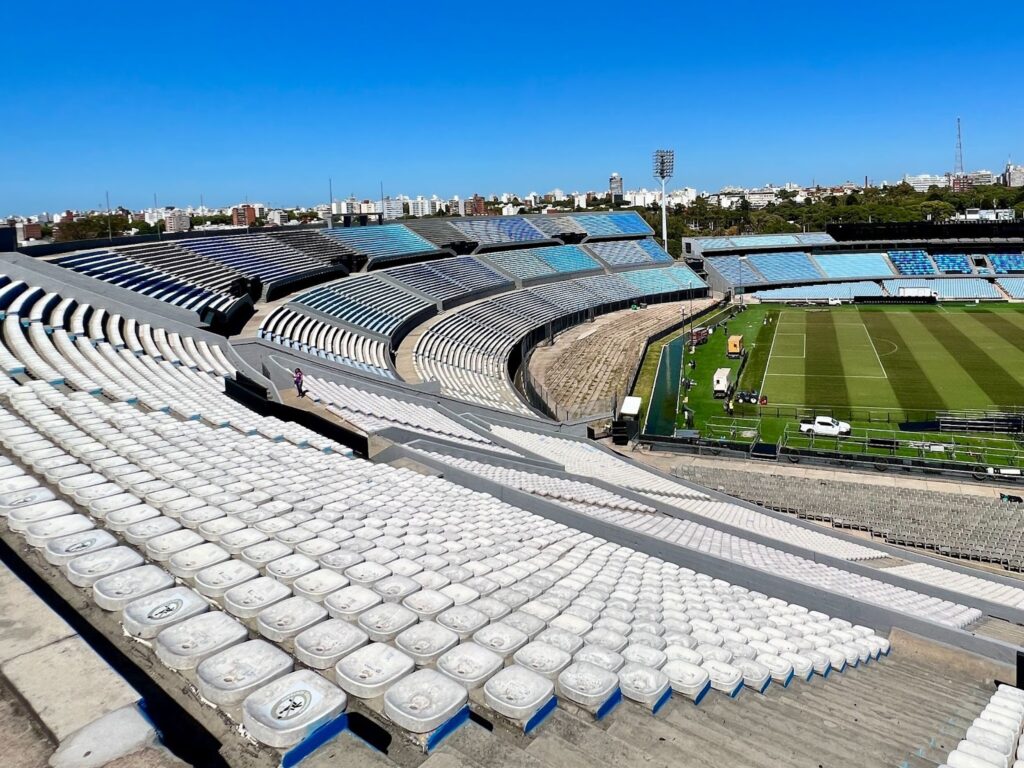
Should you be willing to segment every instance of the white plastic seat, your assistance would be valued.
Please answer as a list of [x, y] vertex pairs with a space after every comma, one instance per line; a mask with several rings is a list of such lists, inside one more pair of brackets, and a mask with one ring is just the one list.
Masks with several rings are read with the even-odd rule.
[[241, 643], [249, 637], [245, 627], [222, 611], [211, 611], [200, 614], [162, 630], [156, 637], [155, 648], [157, 656], [168, 667], [177, 671], [195, 669], [201, 662], [227, 648]]
[[247, 732], [262, 743], [277, 749], [285, 749], [297, 744], [306, 736], [340, 715], [348, 704], [344, 692], [317, 674], [308, 670], [300, 670], [283, 676], [251, 693], [243, 702], [243, 724]]
[[468, 699], [467, 690], [435, 670], [421, 669], [401, 679], [389, 687], [384, 694], [384, 712], [397, 725], [413, 733], [428, 733], [437, 729], [453, 717], [466, 705]]
[[199, 692], [207, 700], [224, 707], [236, 707], [242, 704], [245, 698], [266, 684], [292, 671], [294, 663], [290, 655], [263, 640], [249, 640], [229, 647], [210, 656], [197, 665], [196, 676]]
[[404, 653], [386, 644], [373, 642], [354, 651], [341, 659], [335, 667], [335, 677], [339, 686], [349, 694], [358, 698], [369, 699], [382, 695], [387, 688], [415, 669], [415, 661]]
[[151, 639], [166, 627], [207, 611], [210, 607], [208, 603], [192, 590], [185, 587], [174, 587], [137, 599], [127, 604], [122, 612], [122, 621], [124, 628], [130, 635], [144, 639]]
[[304, 664], [318, 670], [331, 669], [345, 656], [368, 643], [369, 639], [366, 633], [352, 624], [340, 619], [328, 619], [305, 630], [294, 638], [295, 657]]
[[93, 593], [94, 599], [99, 607], [109, 611], [122, 610], [127, 603], [137, 598], [146, 596], [173, 586], [175, 580], [167, 572], [155, 565], [147, 564], [116, 573], [97, 580], [93, 585]]

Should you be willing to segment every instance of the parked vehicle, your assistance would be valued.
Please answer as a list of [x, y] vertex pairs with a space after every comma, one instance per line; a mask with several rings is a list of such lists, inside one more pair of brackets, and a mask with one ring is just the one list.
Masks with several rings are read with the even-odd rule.
[[732, 390], [734, 383], [734, 373], [733, 369], [724, 367], [716, 370], [713, 377], [713, 394], [715, 398], [724, 398], [728, 396]]
[[742, 356], [743, 352], [743, 335], [733, 335], [728, 338], [727, 357], [732, 358], [738, 358]]
[[851, 431], [851, 424], [826, 416], [818, 416], [813, 419], [804, 419], [800, 421], [800, 432], [828, 436], [850, 435]]

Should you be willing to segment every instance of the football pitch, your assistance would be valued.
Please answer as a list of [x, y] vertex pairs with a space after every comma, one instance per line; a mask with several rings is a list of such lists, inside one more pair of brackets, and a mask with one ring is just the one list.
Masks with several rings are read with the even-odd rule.
[[798, 308], [761, 305], [753, 311], [770, 319], [769, 325], [759, 329], [741, 387], [760, 390], [772, 406], [888, 409], [905, 411], [1015, 408], [1024, 406], [1024, 309], [1011, 305], [933, 306]]

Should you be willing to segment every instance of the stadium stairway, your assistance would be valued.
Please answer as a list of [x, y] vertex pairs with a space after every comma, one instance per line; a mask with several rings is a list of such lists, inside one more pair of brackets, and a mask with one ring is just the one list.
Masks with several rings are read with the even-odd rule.
[[975, 677], [894, 653], [882, 667], [871, 665], [832, 676], [827, 685], [794, 681], [786, 691], [772, 685], [763, 696], [746, 691], [735, 701], [712, 696], [696, 707], [675, 699], [654, 718], [635, 706], [621, 705], [602, 721], [559, 707], [533, 738], [521, 737], [499, 727], [489, 733], [473, 723], [452, 735], [442, 748], [424, 763], [425, 768], [467, 766], [550, 768], [587, 768], [596, 764], [662, 766], [824, 766], [896, 766], [914, 768], [940, 765], [985, 705], [991, 692], [979, 685]]

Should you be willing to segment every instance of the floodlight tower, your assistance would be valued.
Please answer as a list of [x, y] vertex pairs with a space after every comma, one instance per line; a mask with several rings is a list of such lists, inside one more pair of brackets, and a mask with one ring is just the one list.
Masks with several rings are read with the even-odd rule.
[[663, 246], [668, 252], [667, 231], [667, 211], [666, 182], [674, 175], [674, 150], [658, 149], [653, 154], [653, 177], [661, 182], [661, 189]]

